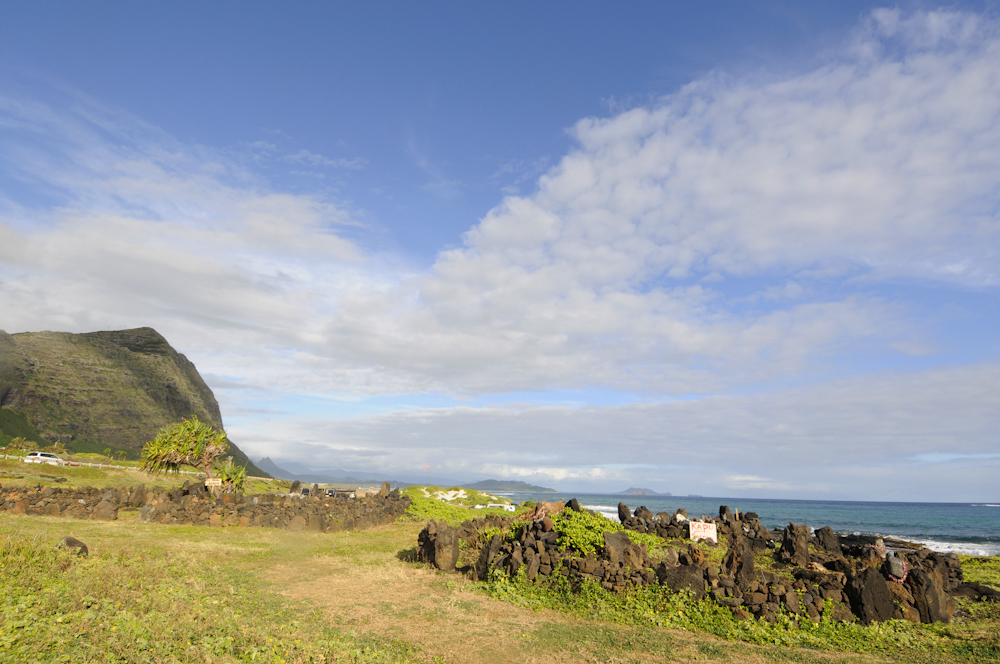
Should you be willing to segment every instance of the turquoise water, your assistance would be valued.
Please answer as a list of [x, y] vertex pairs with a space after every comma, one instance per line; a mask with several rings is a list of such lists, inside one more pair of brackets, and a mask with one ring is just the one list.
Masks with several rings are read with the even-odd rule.
[[788, 500], [698, 497], [644, 496], [627, 496], [607, 494], [531, 493], [503, 493], [514, 501], [535, 500], [563, 501], [576, 497], [582, 505], [617, 520], [617, 503], [622, 500], [633, 510], [642, 504], [654, 512], [664, 511], [672, 513], [679, 508], [685, 508], [692, 519], [702, 515], [717, 516], [720, 504], [742, 512], [756, 512], [762, 524], [770, 528], [781, 528], [792, 522], [818, 528], [828, 525], [837, 532], [889, 536], [923, 544], [936, 551], [961, 553], [971, 555], [1000, 555], [1000, 503], [906, 503]]

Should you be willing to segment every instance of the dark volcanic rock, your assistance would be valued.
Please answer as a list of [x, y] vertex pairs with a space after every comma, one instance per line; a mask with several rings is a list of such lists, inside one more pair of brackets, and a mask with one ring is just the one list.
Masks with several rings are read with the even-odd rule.
[[675, 591], [688, 590], [699, 600], [705, 595], [705, 583], [703, 569], [694, 565], [683, 565], [672, 567], [662, 564], [656, 571], [657, 578], [661, 584]]
[[809, 531], [807, 526], [800, 526], [790, 522], [788, 526], [784, 529], [781, 547], [780, 559], [784, 562], [803, 567], [808, 567], [810, 560], [808, 548], [809, 540]]
[[905, 563], [902, 558], [895, 555], [887, 555], [886, 559], [883, 566], [883, 572], [888, 576], [896, 580], [901, 581], [907, 576], [907, 571]]
[[69, 536], [64, 536], [57, 546], [58, 549], [67, 550], [79, 556], [89, 556], [89, 550], [86, 544], [76, 538]]
[[826, 526], [817, 530], [815, 534], [817, 545], [822, 549], [837, 554], [841, 554], [842, 552], [839, 540], [837, 536], [829, 526]]
[[96, 520], [117, 520], [117, 509], [114, 503], [107, 500], [103, 500], [93, 509], [92, 518]]
[[475, 568], [476, 575], [479, 580], [487, 580], [491, 566], [500, 550], [504, 540], [502, 535], [496, 533], [490, 539], [487, 545], [481, 549], [479, 558]]
[[453, 570], [458, 559], [460, 538], [457, 528], [450, 526], [443, 519], [439, 522], [430, 521], [418, 536], [418, 547], [417, 556], [419, 561], [429, 563], [441, 570]]
[[754, 578], [755, 566], [752, 548], [747, 538], [738, 532], [730, 536], [728, 550], [722, 565], [724, 573], [733, 579], [737, 587], [741, 589], [746, 589]]
[[626, 531], [613, 532], [604, 532], [604, 553], [607, 559], [615, 564], [622, 563], [624, 560], [626, 549], [633, 544]]
[[943, 621], [947, 622], [953, 612], [953, 606], [949, 606], [950, 599], [943, 589], [940, 579], [935, 574], [926, 572], [920, 569], [914, 569], [908, 574], [905, 586], [914, 599], [914, 606], [919, 613], [921, 622], [928, 623]]
[[618, 507], [618, 514], [620, 522], [623, 523], [627, 522], [632, 516], [628, 507], [624, 502], [619, 502]]
[[956, 597], [965, 597], [981, 601], [1000, 601], [1000, 591], [976, 582], [964, 582], [952, 591], [952, 595]]
[[882, 622], [894, 618], [894, 607], [890, 593], [883, 576], [873, 568], [867, 567], [851, 580], [846, 589], [854, 613], [865, 626], [874, 621]]

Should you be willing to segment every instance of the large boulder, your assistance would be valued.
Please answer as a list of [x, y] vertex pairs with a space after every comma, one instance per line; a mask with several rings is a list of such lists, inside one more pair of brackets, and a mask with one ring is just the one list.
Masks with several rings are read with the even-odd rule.
[[842, 550], [837, 536], [829, 525], [816, 530], [815, 535], [816, 543], [818, 547], [826, 551], [841, 555]]
[[117, 520], [117, 508], [115, 504], [107, 500], [101, 500], [94, 509], [91, 517], [96, 520]]
[[626, 548], [633, 544], [626, 531], [619, 531], [617, 532], [606, 532], [603, 534], [604, 542], [604, 554], [607, 559], [613, 563], [618, 563], [622, 561]]
[[1000, 602], [1000, 591], [976, 582], [963, 582], [950, 593], [954, 596], [970, 598], [977, 601], [993, 601]]
[[705, 585], [704, 572], [699, 566], [691, 565], [668, 566], [662, 563], [655, 573], [659, 583], [675, 591], [689, 590], [697, 600], [705, 596]]
[[780, 558], [783, 562], [802, 567], [808, 567], [810, 560], [808, 547], [809, 541], [809, 531], [807, 526], [791, 523], [784, 529], [781, 547]]
[[620, 522], [624, 524], [632, 517], [631, 513], [628, 506], [623, 502], [619, 502], [618, 507], [618, 514]]
[[881, 622], [894, 618], [895, 606], [884, 578], [878, 571], [870, 567], [865, 567], [863, 571], [852, 578], [845, 589], [851, 604], [853, 612], [864, 625], [874, 622]]
[[129, 506], [136, 508], [142, 507], [145, 502], [146, 496], [146, 490], [144, 484], [140, 484], [134, 488], [129, 497], [128, 502]]
[[893, 580], [901, 583], [906, 578], [908, 570], [905, 561], [900, 557], [890, 553], [886, 558], [882, 567], [884, 574]]
[[738, 530], [734, 530], [729, 539], [729, 545], [727, 553], [723, 560], [722, 568], [726, 576], [731, 577], [738, 588], [746, 589], [755, 576], [755, 565], [752, 548], [747, 538], [742, 535]]
[[906, 588], [913, 597], [913, 603], [920, 615], [921, 623], [945, 622], [949, 621], [954, 612], [954, 602], [944, 590], [942, 581], [938, 574], [926, 572], [920, 569], [914, 569], [908, 574], [905, 584]]
[[425, 562], [443, 570], [451, 570], [455, 569], [459, 554], [459, 545], [460, 537], [458, 528], [450, 526], [443, 519], [439, 522], [430, 521], [418, 536], [418, 542], [417, 557], [418, 561]]
[[604, 532], [604, 555], [612, 565], [622, 565], [636, 571], [643, 570], [648, 560], [648, 555], [644, 546], [633, 543], [625, 531], [613, 532]]

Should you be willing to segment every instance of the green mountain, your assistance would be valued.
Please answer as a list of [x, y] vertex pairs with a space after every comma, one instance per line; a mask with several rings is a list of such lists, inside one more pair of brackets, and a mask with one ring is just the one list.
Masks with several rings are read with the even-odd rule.
[[467, 484], [463, 485], [465, 488], [488, 492], [493, 491], [526, 492], [555, 492], [554, 489], [542, 487], [519, 481], [506, 481], [489, 479], [472, 484]]
[[[9, 334], [0, 330], [0, 434], [6, 441], [15, 436], [34, 438], [38, 433], [49, 443], [60, 441], [72, 452], [99, 452], [106, 448], [126, 450], [135, 458], [145, 443], [153, 438], [162, 427], [193, 415], [217, 428], [223, 428], [221, 413], [215, 397], [192, 363], [183, 355], [176, 352], [162, 336], [150, 327], [127, 330], [75, 334], [56, 332]], [[230, 454], [253, 475], [265, 476], [231, 440]]]

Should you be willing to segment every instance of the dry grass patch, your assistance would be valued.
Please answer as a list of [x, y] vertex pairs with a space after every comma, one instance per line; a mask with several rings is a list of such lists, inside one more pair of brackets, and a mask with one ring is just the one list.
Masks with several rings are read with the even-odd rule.
[[[303, 661], [468, 663], [531, 662], [730, 662], [749, 663], [796, 662], [811, 664], [899, 661], [893, 657], [779, 647], [721, 640], [705, 633], [632, 624], [617, 624], [548, 609], [536, 610], [489, 598], [461, 575], [440, 573], [410, 561], [421, 524], [399, 523], [367, 531], [330, 534], [255, 529], [166, 526], [128, 521], [103, 522], [56, 518], [0, 515], [0, 532], [24, 531], [44, 541], [48, 549], [65, 534], [86, 541], [92, 552], [87, 569], [100, 574], [102, 586], [82, 567], [76, 580], [55, 576], [34, 578], [42, 586], [50, 582], [63, 599], [53, 605], [89, 630], [86, 638], [149, 639], [149, 648], [160, 648], [157, 661], [252, 661]], [[80, 641], [60, 641], [63, 627], [51, 625], [35, 633], [44, 654], [45, 639], [80, 647], [78, 661], [91, 661], [101, 649], [87, 650]], [[176, 630], [171, 641], [155, 642], [148, 632], [155, 631], [150, 616], [140, 613], [147, 604], [157, 609], [162, 631]], [[35, 629], [36, 623], [15, 626], [23, 611], [8, 594], [6, 609], [13, 630]], [[191, 617], [194, 606], [206, 619], [213, 614], [242, 628], [237, 632]], [[93, 609], [76, 605], [86, 596], [110, 602], [98, 615], [88, 617]], [[123, 640], [119, 651], [107, 661], [154, 661], [129, 655]], [[947, 658], [932, 650], [913, 659], [929, 663]], [[175, 595], [185, 603], [175, 608], [171, 601]], [[163, 652], [173, 652], [172, 658], [162, 659]]]
[[321, 554], [295, 562], [277, 561], [267, 566], [266, 577], [288, 599], [305, 602], [322, 610], [334, 627], [416, 645], [415, 660], [461, 664], [491, 664], [503, 662], [743, 662], [864, 663], [886, 661], [878, 657], [755, 646], [718, 640], [708, 635], [651, 627], [632, 627], [586, 620], [551, 610], [537, 611], [486, 598], [462, 575], [439, 572], [407, 561], [420, 526], [413, 524], [396, 524], [371, 531], [330, 535]]

